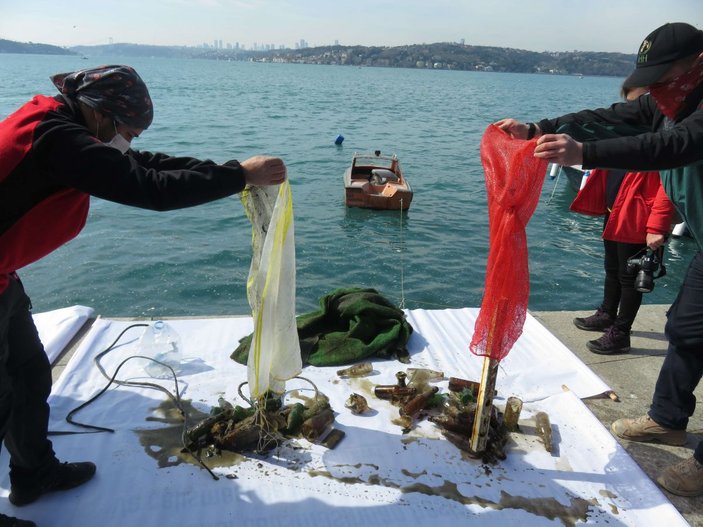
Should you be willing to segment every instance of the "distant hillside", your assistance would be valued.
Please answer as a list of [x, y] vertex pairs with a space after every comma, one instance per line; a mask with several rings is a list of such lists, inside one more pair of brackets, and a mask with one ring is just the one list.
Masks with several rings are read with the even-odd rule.
[[536, 52], [517, 49], [444, 43], [422, 44], [389, 47], [371, 46], [328, 46], [299, 49], [258, 50], [205, 48], [201, 47], [161, 46], [123, 43], [94, 46], [76, 46], [68, 49], [46, 44], [22, 43], [0, 39], [0, 53], [82, 54], [90, 58], [111, 57], [156, 57], [269, 62], [415, 68], [505, 72], [624, 77], [630, 73], [635, 61], [635, 54], [580, 51], [564, 52]]
[[[598, 76], [627, 76], [635, 64], [635, 55], [584, 51], [562, 52], [535, 52], [510, 48], [463, 45], [452, 43], [427, 44], [390, 47], [338, 46], [259, 52], [254, 60], [327, 64], [343, 64], [373, 66], [465, 70], [531, 73], [576, 74]], [[211, 50], [209, 54], [226, 55], [228, 50]]]
[[47, 44], [35, 43], [30, 42], [24, 43], [8, 40], [0, 39], [0, 53], [33, 54], [58, 55], [73, 55], [76, 53], [68, 49]]
[[582, 51], [564, 52], [537, 52], [508, 48], [464, 45], [453, 43], [433, 43], [390, 47], [368, 46], [328, 46], [299, 49], [284, 49], [261, 51], [238, 49], [226, 49], [118, 44], [98, 46], [78, 46], [70, 49], [89, 57], [112, 56], [144, 56], [288, 63], [323, 64], [436, 69], [558, 74], [600, 76], [626, 76], [632, 71], [636, 55]]
[[200, 48], [169, 46], [143, 45], [138, 44], [119, 43], [115, 44], [90, 46], [76, 46], [69, 48], [80, 54], [90, 57], [114, 56], [121, 57], [154, 57], [183, 58], [192, 57], [198, 54]]

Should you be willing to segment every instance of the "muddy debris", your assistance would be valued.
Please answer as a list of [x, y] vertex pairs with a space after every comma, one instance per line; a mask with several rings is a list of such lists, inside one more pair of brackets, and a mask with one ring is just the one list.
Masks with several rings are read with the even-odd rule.
[[345, 407], [350, 409], [352, 413], [356, 415], [360, 415], [369, 412], [370, 409], [367, 402], [366, 398], [361, 395], [357, 393], [352, 393], [345, 403]]
[[376, 397], [389, 401], [398, 407], [400, 415], [391, 422], [400, 426], [406, 434], [415, 426], [425, 418], [440, 428], [445, 438], [471, 457], [478, 458], [484, 462], [493, 464], [506, 458], [505, 450], [508, 434], [502, 414], [496, 407], [492, 405], [486, 450], [482, 452], [473, 452], [469, 446], [476, 412], [476, 395], [480, 387], [479, 383], [455, 377], [449, 377], [449, 393], [440, 393], [439, 387], [428, 384], [444, 377], [444, 373], [431, 370], [417, 369], [411, 374], [400, 372], [396, 375], [396, 384], [377, 385], [374, 390]]
[[194, 452], [223, 450], [241, 453], [266, 454], [288, 439], [304, 438], [314, 443], [327, 435], [334, 422], [334, 413], [326, 396], [318, 392], [316, 396], [306, 400], [305, 404], [298, 402], [284, 405], [281, 395], [268, 394], [252, 407], [233, 405], [220, 397], [219, 405], [211, 409], [211, 414], [186, 430], [184, 437], [187, 448]]

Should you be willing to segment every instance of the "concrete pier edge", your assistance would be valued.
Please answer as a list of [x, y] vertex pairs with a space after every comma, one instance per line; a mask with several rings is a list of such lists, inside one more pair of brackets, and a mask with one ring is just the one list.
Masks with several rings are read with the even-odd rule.
[[[626, 354], [609, 356], [594, 354], [587, 349], [586, 342], [598, 338], [602, 333], [582, 331], [573, 325], [573, 318], [587, 316], [595, 311], [566, 311], [532, 312], [530, 313], [609, 385], [620, 401], [615, 401], [607, 396], [585, 399], [584, 403], [609, 431], [612, 422], [622, 417], [637, 417], [647, 413], [657, 378], [667, 350], [667, 343], [664, 333], [668, 305], [642, 305], [632, 329], [631, 351]], [[699, 441], [703, 440], [703, 408], [699, 406], [688, 424], [688, 443], [681, 448], [652, 443], [638, 443], [616, 438], [650, 478], [654, 481], [664, 468], [690, 456]], [[667, 496], [692, 527], [703, 527], [703, 496], [692, 498], [679, 497], [666, 492]], [[703, 382], [694, 393], [699, 401], [703, 399]]]

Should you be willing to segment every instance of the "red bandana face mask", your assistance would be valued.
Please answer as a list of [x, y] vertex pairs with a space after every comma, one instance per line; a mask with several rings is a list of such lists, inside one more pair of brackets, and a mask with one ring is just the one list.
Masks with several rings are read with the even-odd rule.
[[673, 120], [675, 119], [684, 104], [687, 97], [700, 83], [703, 78], [703, 61], [688, 71], [670, 80], [663, 83], [654, 84], [650, 86], [650, 94], [654, 99], [659, 109], [664, 115]]

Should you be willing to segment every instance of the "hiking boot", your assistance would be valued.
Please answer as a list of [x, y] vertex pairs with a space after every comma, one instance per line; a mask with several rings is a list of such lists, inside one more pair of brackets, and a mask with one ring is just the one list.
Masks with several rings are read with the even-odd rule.
[[587, 348], [592, 352], [597, 354], [608, 355], [613, 354], [626, 353], [630, 351], [630, 336], [629, 331], [623, 331], [612, 325], [600, 338], [587, 342]]
[[36, 527], [35, 523], [30, 521], [18, 519], [18, 518], [7, 516], [3, 514], [0, 514], [0, 527]]
[[26, 505], [35, 501], [42, 495], [52, 491], [67, 490], [79, 486], [91, 479], [94, 475], [97, 467], [91, 462], [82, 462], [80, 463], [69, 463], [57, 464], [44, 480], [29, 487], [22, 487], [15, 485], [11, 485], [11, 491], [9, 495], [9, 500], [13, 505], [18, 506]]
[[676, 495], [689, 497], [703, 495], [703, 465], [693, 457], [691, 457], [665, 469], [661, 475], [657, 478], [657, 482], [666, 490]]
[[629, 440], [642, 442], [651, 441], [657, 441], [668, 445], [679, 446], [686, 444], [687, 440], [687, 435], [686, 430], [677, 430], [661, 426], [649, 417], [649, 415], [645, 415], [635, 419], [622, 418], [615, 421], [611, 426], [612, 432], [618, 437]]
[[574, 325], [578, 328], [587, 331], [605, 331], [613, 325], [616, 318], [599, 308], [594, 314], [588, 317], [580, 318], [574, 318], [573, 321]]

